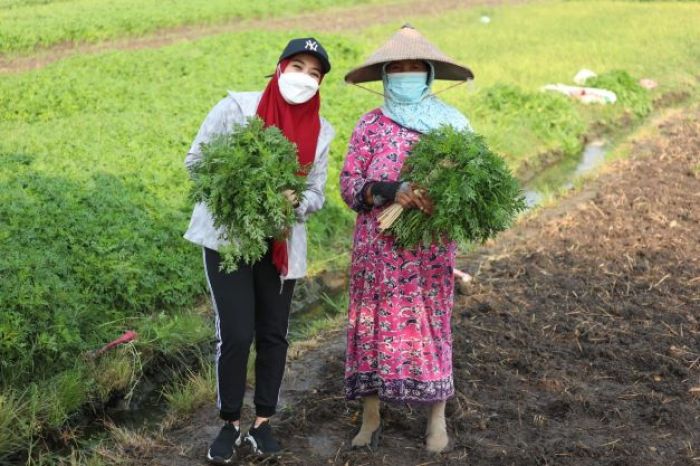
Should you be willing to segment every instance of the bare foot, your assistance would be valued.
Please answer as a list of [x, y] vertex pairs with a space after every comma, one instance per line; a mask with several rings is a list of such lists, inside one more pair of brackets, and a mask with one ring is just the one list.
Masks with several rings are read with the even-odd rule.
[[431, 452], [436, 453], [440, 453], [447, 447], [449, 439], [447, 434], [445, 416], [445, 400], [432, 405], [430, 410], [426, 432], [426, 449]]
[[379, 428], [381, 420], [380, 417], [380, 407], [379, 398], [375, 395], [371, 396], [363, 397], [363, 416], [362, 425], [358, 434], [353, 439], [351, 443], [353, 447], [362, 447], [372, 445], [373, 435]]

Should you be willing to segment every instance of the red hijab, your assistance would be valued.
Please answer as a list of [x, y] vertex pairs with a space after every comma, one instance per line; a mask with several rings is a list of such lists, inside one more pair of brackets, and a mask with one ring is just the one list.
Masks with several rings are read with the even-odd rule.
[[[289, 63], [291, 59], [284, 59], [278, 63], [277, 70], [266, 86], [257, 109], [256, 113], [264, 122], [266, 127], [275, 125], [297, 148], [297, 156], [301, 169], [299, 175], [306, 176], [314, 161], [320, 127], [319, 111], [320, 107], [320, 96], [318, 92], [308, 101], [300, 104], [290, 104], [285, 101], [279, 90], [278, 79]], [[288, 256], [286, 239], [274, 239], [272, 250], [272, 261], [280, 274], [285, 277], [288, 272]], [[320, 81], [324, 78], [322, 74]]]
[[265, 126], [277, 126], [289, 140], [297, 146], [297, 152], [299, 163], [302, 168], [302, 174], [306, 175], [315, 158], [317, 142], [320, 129], [320, 119], [319, 115], [320, 103], [320, 96], [318, 92], [307, 102], [299, 104], [290, 104], [285, 101], [280, 92], [278, 82], [279, 77], [284, 71], [291, 59], [285, 59], [279, 62], [276, 72], [267, 84], [257, 109], [256, 114], [265, 122]]

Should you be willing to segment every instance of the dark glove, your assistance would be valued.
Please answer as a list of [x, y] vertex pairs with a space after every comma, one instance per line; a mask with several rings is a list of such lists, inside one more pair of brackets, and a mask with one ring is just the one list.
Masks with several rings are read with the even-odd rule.
[[374, 206], [380, 206], [395, 200], [396, 194], [401, 186], [401, 181], [394, 182], [380, 181], [378, 182], [373, 182], [369, 183], [369, 188]]

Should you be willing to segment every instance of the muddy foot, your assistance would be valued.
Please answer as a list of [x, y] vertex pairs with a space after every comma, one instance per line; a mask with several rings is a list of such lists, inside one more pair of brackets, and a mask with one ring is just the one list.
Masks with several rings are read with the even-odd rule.
[[374, 448], [378, 446], [381, 424], [379, 405], [379, 400], [377, 396], [368, 396], [363, 399], [363, 416], [362, 425], [359, 432], [353, 439], [351, 443], [353, 447], [359, 447], [370, 446]]

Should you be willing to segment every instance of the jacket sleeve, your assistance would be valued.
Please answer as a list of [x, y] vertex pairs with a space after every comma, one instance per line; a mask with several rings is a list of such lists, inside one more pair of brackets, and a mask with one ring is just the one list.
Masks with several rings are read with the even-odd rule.
[[366, 175], [366, 171], [372, 159], [369, 140], [365, 132], [365, 124], [363, 118], [356, 126], [350, 140], [347, 154], [340, 175], [340, 181], [341, 195], [346, 204], [352, 209], [359, 212], [371, 210], [373, 206], [365, 202], [364, 195], [364, 188], [369, 180]]
[[295, 210], [298, 221], [304, 222], [308, 219], [309, 215], [321, 209], [325, 201], [325, 196], [324, 191], [328, 173], [328, 163], [330, 147], [331, 142], [334, 136], [334, 130], [327, 122], [323, 131], [326, 133], [324, 138], [325, 146], [315, 160], [306, 180], [306, 188], [302, 194], [300, 203]]
[[201, 126], [197, 134], [185, 159], [184, 164], [188, 171], [201, 160], [202, 156], [201, 149], [201, 145], [210, 142], [214, 136], [231, 131], [233, 124], [242, 124], [245, 119], [241, 110], [237, 104], [230, 98], [226, 97], [217, 103], [208, 114]]

